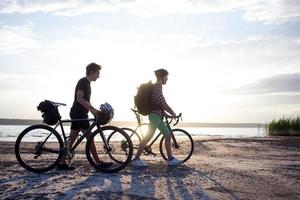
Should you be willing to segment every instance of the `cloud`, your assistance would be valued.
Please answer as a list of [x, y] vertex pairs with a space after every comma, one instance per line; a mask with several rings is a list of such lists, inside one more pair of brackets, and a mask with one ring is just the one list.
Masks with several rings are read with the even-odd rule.
[[[83, 57], [102, 55], [103, 58], [107, 58], [114, 59], [116, 56], [128, 59], [135, 55], [134, 60], [152, 59], [161, 62], [173, 60], [179, 65], [182, 63], [189, 69], [195, 66], [214, 68], [218, 73], [213, 77], [224, 79], [228, 78], [228, 81], [236, 80], [241, 84], [249, 83], [249, 81], [266, 77], [266, 72], [270, 75], [282, 73], [288, 73], [299, 72], [298, 68], [300, 63], [300, 38], [296, 38], [283, 36], [260, 36], [228, 41], [203, 38], [188, 32], [180, 33], [155, 33], [151, 32], [147, 33], [142, 32], [125, 30], [117, 31], [108, 31], [96, 26], [80, 26], [72, 27], [66, 31], [72, 33], [72, 37], [47, 40], [36, 40], [35, 36], [32, 32], [33, 25], [25, 24], [22, 26], [4, 26], [1, 30], [12, 30], [6, 31], [2, 38], [12, 38], [10, 39], [0, 40], [0, 52], [7, 52], [7, 49], [21, 51], [25, 49], [35, 48], [35, 54], [42, 55]], [[32, 50], [25, 53], [30, 54]], [[16, 44], [15, 41], [21, 41]], [[218, 77], [219, 73], [222, 77]]]
[[[245, 85], [238, 89], [232, 91], [233, 93], [240, 94], [253, 94], [257, 95], [262, 94], [268, 95], [269, 94], [299, 94], [300, 92], [300, 73], [293, 73], [291, 74], [283, 74], [263, 79], [251, 84]], [[299, 100], [299, 96], [297, 96], [298, 98]]]
[[[85, 25], [71, 27], [65, 32], [61, 32], [61, 35], [73, 35], [65, 38], [41, 40], [34, 34], [33, 29], [34, 26], [30, 21], [20, 26], [0, 26], [0, 53], [24, 53], [33, 55], [46, 56], [76, 57], [77, 58], [92, 56], [96, 57], [100, 55], [104, 58], [115, 59], [116, 56], [127, 60], [136, 55], [134, 60], [152, 59], [158, 62], [169, 62], [174, 59], [174, 64], [179, 65], [185, 64], [186, 68], [190, 69], [196, 66], [204, 68], [214, 68], [216, 73], [211, 75], [217, 78], [225, 79], [229, 82], [238, 82], [241, 84], [249, 83], [249, 81], [266, 77], [267, 72], [270, 76], [274, 74], [299, 72], [300, 58], [300, 38], [295, 37], [277, 36], [259, 36], [236, 40], [218, 40], [200, 37], [189, 32], [177, 33], [160, 33], [150, 32], [146, 33], [132, 30], [111, 30], [109, 31], [97, 26]], [[231, 88], [235, 85], [228, 85]]]
[[64, 1], [56, 0], [38, 0], [34, 1], [26, 0], [28, 1], [9, 0], [5, 0], [0, 3], [0, 12], [3, 13], [24, 13], [24, 14], [37, 12], [50, 13], [57, 15], [70, 16], [75, 16], [93, 12], [109, 12], [116, 11], [122, 8], [127, 1], [112, 0], [102, 1], [103, 0], [98, 1], [94, 1], [88, 0], [84, 1], [80, 0], [68, 0]]
[[[9, 92], [13, 91], [14, 92], [18, 91], [21, 85], [24, 85], [25, 82], [26, 84], [34, 82], [33, 79], [34, 79], [34, 75], [25, 74], [15, 73], [5, 73], [1, 72], [0, 75], [0, 89], [1, 93], [4, 92]], [[36, 82], [32, 84], [36, 84]]]
[[29, 13], [38, 12], [51, 13], [56, 15], [75, 16], [95, 12], [116, 12], [122, 10], [126, 10], [130, 13], [140, 17], [145, 17], [162, 16], [176, 14], [200, 14], [211, 13], [230, 12], [240, 10], [245, 12], [244, 19], [251, 21], [256, 21], [271, 24], [277, 24], [300, 19], [300, 2], [293, 0], [270, 0], [266, 1], [258, 0], [233, 0], [229, 1], [209, 0], [157, 0], [128, 0], [124, 1], [118, 0], [108, 0], [104, 1], [100, 0], [91, 1], [89, 0], [85, 1], [75, 0], [61, 1], [57, 0], [49, 1], [44, 0], [30, 1], [5, 0], [0, 2], [0, 13]]
[[0, 26], [0, 51], [2, 54], [5, 53], [17, 53], [21, 51], [39, 47], [39, 43], [37, 41], [34, 37], [33, 30], [32, 32], [33, 23], [29, 21], [27, 21], [27, 23], [23, 25], [19, 26], [14, 26], [6, 25]]
[[249, 5], [245, 7], [246, 15], [245, 13], [245, 18], [250, 21], [260, 21], [269, 24], [278, 24], [283, 23], [289, 21], [295, 21], [300, 19], [300, 1], [290, 0], [270, 0], [266, 1], [259, 1], [255, 3]]
[[45, 0], [45, 1], [41, 0], [33, 1], [27, 0], [23, 1], [15, 0], [5, 0], [0, 2], [0, 12], [3, 13], [22, 13], [26, 14], [27, 13], [42, 12], [47, 13], [51, 13], [66, 9], [71, 9], [75, 7], [75, 8], [79, 6], [79, 1], [57, 1], [59, 0], [49, 1]]

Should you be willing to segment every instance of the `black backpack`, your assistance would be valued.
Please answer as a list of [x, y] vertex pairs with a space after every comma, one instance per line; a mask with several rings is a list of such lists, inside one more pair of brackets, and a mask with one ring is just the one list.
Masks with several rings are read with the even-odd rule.
[[53, 105], [50, 101], [46, 100], [42, 102], [40, 102], [40, 103], [37, 107], [38, 110], [42, 112], [43, 122], [49, 125], [53, 125], [57, 123], [60, 118], [60, 116], [57, 107]]
[[150, 80], [148, 83], [144, 83], [139, 86], [138, 89], [136, 96], [134, 98], [135, 107], [136, 107], [138, 112], [143, 115], [148, 115], [152, 112], [154, 108], [153, 97], [153, 91], [154, 85]]

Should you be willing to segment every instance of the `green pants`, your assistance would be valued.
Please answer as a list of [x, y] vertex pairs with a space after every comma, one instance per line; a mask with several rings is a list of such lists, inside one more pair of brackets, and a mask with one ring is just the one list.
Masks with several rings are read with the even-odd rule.
[[150, 123], [149, 125], [148, 134], [152, 137], [156, 130], [158, 128], [164, 136], [167, 136], [170, 132], [170, 131], [167, 127], [165, 123], [163, 121], [158, 114], [152, 113], [150, 114], [149, 115], [149, 119]]

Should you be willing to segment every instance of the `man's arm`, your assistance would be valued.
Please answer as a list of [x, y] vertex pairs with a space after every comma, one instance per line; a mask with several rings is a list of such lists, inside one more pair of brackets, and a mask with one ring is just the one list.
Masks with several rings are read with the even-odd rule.
[[84, 92], [82, 90], [78, 90], [76, 94], [76, 101], [79, 103], [85, 108], [91, 112], [95, 115], [95, 114], [100, 111], [96, 109], [89, 103], [89, 102], [84, 99]]
[[172, 117], [176, 117], [176, 114], [175, 113], [167, 103], [162, 93], [162, 89], [160, 88], [156, 88], [154, 91], [154, 96], [158, 104], [159, 105], [166, 111], [172, 115]]

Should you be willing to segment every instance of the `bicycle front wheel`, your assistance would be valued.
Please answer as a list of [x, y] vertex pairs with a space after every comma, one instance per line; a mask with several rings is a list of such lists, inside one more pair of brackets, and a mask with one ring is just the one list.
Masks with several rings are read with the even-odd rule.
[[[172, 154], [175, 158], [179, 160], [183, 163], [187, 161], [192, 155], [194, 148], [194, 143], [192, 138], [188, 132], [184, 130], [180, 129], [174, 129], [172, 130], [174, 137], [174, 138], [172, 136], [171, 141], [171, 148]], [[166, 161], [168, 159], [165, 147], [165, 137], [163, 137], [160, 142], [159, 148], [162, 156]]]
[[15, 144], [15, 151], [16, 157], [19, 163], [26, 169], [32, 172], [37, 173], [46, 172], [54, 168], [61, 158], [62, 154], [63, 143], [61, 138], [58, 132], [52, 128], [46, 125], [34, 125], [27, 128], [23, 131], [21, 133], [18, 137]]
[[[98, 129], [92, 133], [87, 142], [86, 147], [86, 155], [89, 162], [93, 166], [98, 170], [105, 173], [112, 173], [117, 172], [123, 169], [128, 165], [131, 160], [133, 152], [133, 148], [131, 139], [126, 133], [126, 132], [119, 128], [114, 126], [105, 126]], [[104, 141], [107, 141], [107, 147]]]

